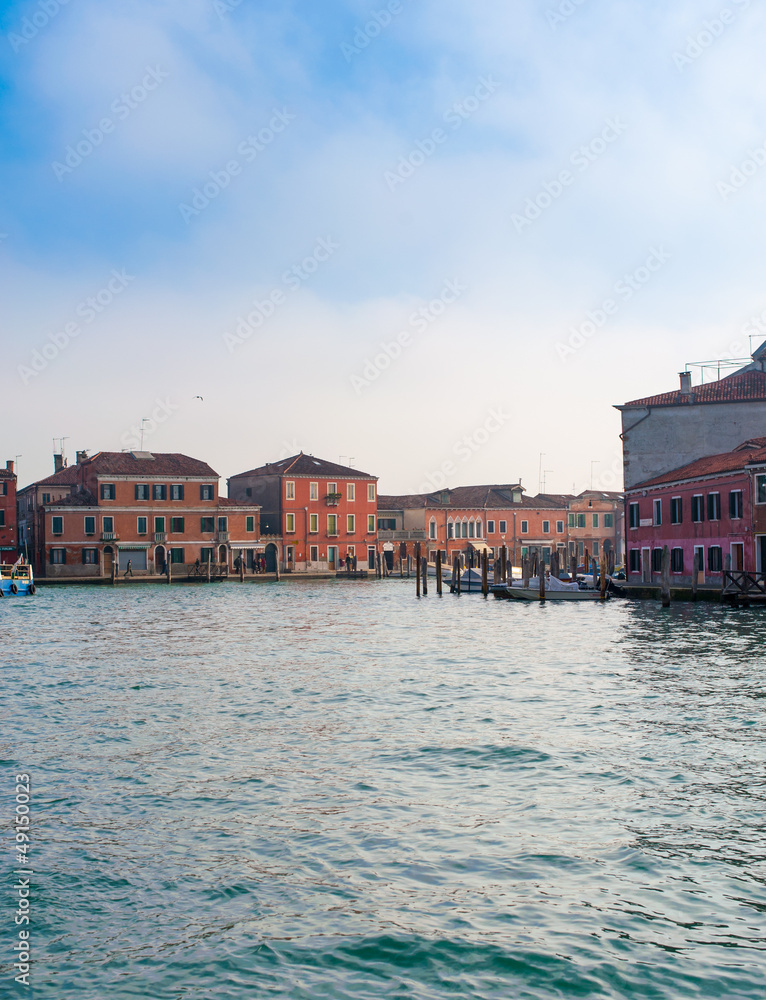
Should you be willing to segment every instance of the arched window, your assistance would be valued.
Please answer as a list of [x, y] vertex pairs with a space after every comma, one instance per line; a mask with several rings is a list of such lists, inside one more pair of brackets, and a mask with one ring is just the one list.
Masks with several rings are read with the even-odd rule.
[[429, 524], [429, 539], [436, 539], [436, 522], [434, 518], [431, 518]]
[[447, 539], [454, 539], [454, 523], [450, 517], [447, 524]]
[[482, 538], [482, 520], [478, 519], [476, 523], [476, 538]]
[[468, 522], [468, 538], [475, 538], [475, 524], [473, 520]]

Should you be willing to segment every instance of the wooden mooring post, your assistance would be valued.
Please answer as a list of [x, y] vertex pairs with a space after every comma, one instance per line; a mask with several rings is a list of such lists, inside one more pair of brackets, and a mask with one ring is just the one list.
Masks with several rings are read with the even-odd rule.
[[442, 598], [443, 595], [442, 570], [442, 560], [441, 549], [437, 549], [436, 556], [436, 579], [437, 595]]
[[671, 600], [670, 589], [670, 550], [668, 545], [664, 545], [662, 553], [661, 576], [661, 599], [662, 607], [670, 607]]
[[239, 574], [240, 582], [244, 582], [245, 576], [245, 570], [244, 549], [240, 548], [239, 553], [240, 564], [239, 569]]
[[606, 601], [607, 591], [607, 563], [606, 556], [602, 553], [601, 560], [600, 589], [600, 597], [602, 601]]
[[546, 594], [545, 591], [545, 567], [544, 562], [541, 557], [539, 565], [539, 596], [541, 601], [545, 601]]
[[695, 602], [698, 598], [698, 579], [700, 571], [700, 562], [699, 553], [695, 551], [693, 560], [692, 577], [692, 601]]
[[454, 578], [456, 582], [456, 591], [459, 596], [461, 593], [461, 562], [459, 554], [455, 556], [454, 568]]
[[169, 585], [172, 581], [172, 559], [170, 558], [170, 554], [168, 551], [168, 556], [166, 564], [167, 570], [167, 582]]
[[416, 578], [416, 595], [419, 599], [421, 595], [421, 572], [420, 549], [420, 543], [418, 542], [415, 547]]
[[506, 582], [508, 577], [507, 576], [508, 568], [507, 549], [504, 545], [501, 550], [501, 582]]
[[211, 580], [211, 558], [210, 553], [208, 553], [207, 566], [207, 582], [209, 583]]
[[422, 590], [423, 596], [427, 596], [428, 592], [428, 560], [426, 556], [421, 556], [422, 574]]
[[482, 552], [482, 594], [485, 599], [487, 598], [489, 590], [488, 575], [488, 550], [485, 548]]

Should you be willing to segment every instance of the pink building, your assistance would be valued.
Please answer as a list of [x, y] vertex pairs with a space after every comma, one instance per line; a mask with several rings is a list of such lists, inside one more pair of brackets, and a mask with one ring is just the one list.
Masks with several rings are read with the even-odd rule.
[[671, 555], [671, 584], [691, 584], [695, 553], [700, 557], [700, 583], [720, 583], [722, 571], [727, 569], [766, 572], [766, 437], [749, 440], [732, 451], [699, 459], [680, 468], [637, 484], [626, 492], [628, 582], [658, 584], [660, 580], [663, 546], [668, 545]]

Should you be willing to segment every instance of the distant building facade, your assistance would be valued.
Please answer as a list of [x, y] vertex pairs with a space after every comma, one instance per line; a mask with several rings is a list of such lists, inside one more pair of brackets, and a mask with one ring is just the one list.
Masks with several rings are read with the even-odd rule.
[[16, 561], [18, 554], [17, 507], [16, 485], [17, 481], [13, 461], [7, 461], [5, 469], [0, 469], [0, 562], [11, 563]]
[[567, 529], [569, 557], [576, 557], [579, 563], [586, 553], [600, 561], [601, 556], [613, 553], [616, 566], [620, 564], [624, 556], [624, 499], [622, 493], [587, 490], [576, 497], [567, 498]]
[[[278, 535], [284, 540], [280, 567], [286, 572], [336, 571], [351, 561], [359, 570], [376, 568], [378, 535], [377, 516], [377, 476], [301, 453], [233, 476], [228, 481], [229, 496], [239, 502], [252, 502], [260, 504], [263, 535]], [[270, 550], [269, 566], [277, 554]]]
[[[63, 477], [63, 468], [50, 479], [27, 488], [29, 496], [39, 497], [35, 541], [43, 566], [42, 576], [65, 578], [109, 577], [114, 573], [148, 576], [163, 574], [170, 563], [172, 572], [185, 575], [197, 562], [224, 565], [231, 571], [241, 549], [250, 567], [264, 547], [260, 538], [259, 505], [234, 502], [218, 496], [218, 475], [207, 463], [179, 454], [139, 452], [101, 452], [90, 458], [79, 452], [78, 463]], [[65, 485], [62, 479], [74, 479]]]

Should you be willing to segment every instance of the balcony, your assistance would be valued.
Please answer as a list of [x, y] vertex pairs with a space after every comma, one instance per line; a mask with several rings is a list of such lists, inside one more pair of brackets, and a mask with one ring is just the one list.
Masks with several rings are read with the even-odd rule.
[[101, 542], [112, 542], [119, 541], [119, 535], [113, 532], [103, 532], [100, 537]]
[[333, 507], [338, 506], [339, 501], [342, 499], [342, 494], [338, 492], [333, 493], [329, 493], [325, 495], [325, 501], [327, 506]]
[[153, 532], [153, 539], [154, 543], [162, 543], [166, 542], [166, 532]]
[[390, 530], [379, 530], [377, 533], [379, 540], [384, 541], [426, 540], [426, 531], [423, 529], [414, 529], [412, 530], [400, 530], [396, 531]]
[[230, 538], [230, 533], [227, 531], [216, 531], [215, 541], [221, 543], [229, 542]]

